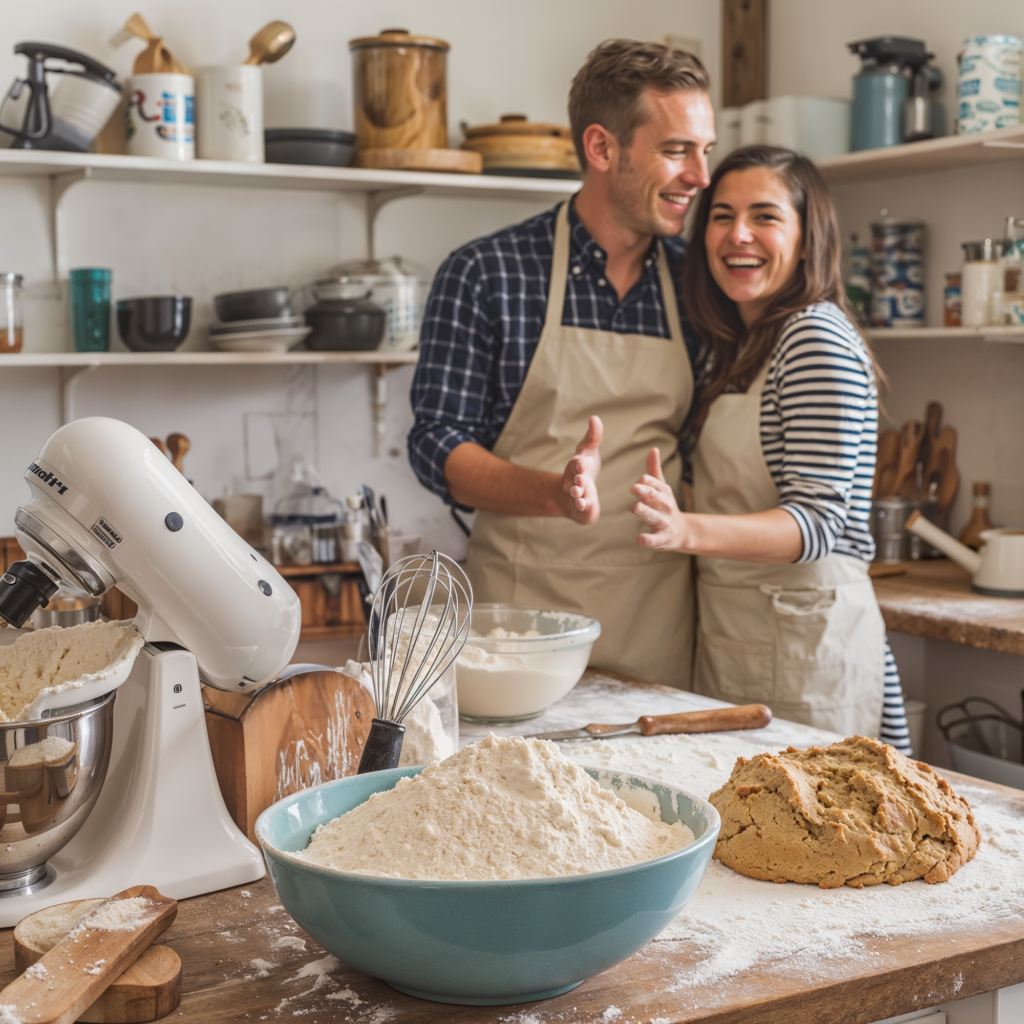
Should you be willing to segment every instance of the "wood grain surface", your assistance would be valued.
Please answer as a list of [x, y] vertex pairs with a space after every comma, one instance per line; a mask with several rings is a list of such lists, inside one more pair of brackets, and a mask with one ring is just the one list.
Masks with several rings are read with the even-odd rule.
[[873, 579], [874, 588], [887, 628], [898, 632], [1011, 654], [1024, 655], [1024, 600], [984, 596], [971, 591], [969, 574], [947, 558], [903, 563], [907, 571], [904, 575]]
[[747, 103], [765, 98], [767, 86], [767, 0], [722, 0], [722, 107], [741, 107]]

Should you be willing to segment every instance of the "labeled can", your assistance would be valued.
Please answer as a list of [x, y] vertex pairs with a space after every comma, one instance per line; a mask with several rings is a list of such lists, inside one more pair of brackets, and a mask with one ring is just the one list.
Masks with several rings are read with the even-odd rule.
[[1024, 39], [1011, 35], [994, 34], [968, 37], [959, 58], [958, 113], [958, 134], [969, 134], [1021, 124], [1022, 73], [1024, 69]]
[[852, 234], [847, 279], [845, 287], [846, 294], [857, 323], [863, 326], [870, 326], [871, 282], [871, 253], [867, 247], [859, 245], [857, 234]]
[[172, 73], [145, 73], [132, 76], [129, 80], [129, 98], [126, 146], [129, 155], [153, 157], [176, 160], [192, 160], [195, 156], [194, 80], [191, 75]]
[[962, 325], [962, 275], [958, 273], [947, 273], [944, 294], [944, 307], [943, 324], [947, 327], [958, 327]]
[[924, 326], [924, 291], [925, 272], [924, 255], [925, 226], [920, 222], [888, 219], [872, 223], [871, 267], [872, 275], [871, 326], [876, 327], [899, 327]]

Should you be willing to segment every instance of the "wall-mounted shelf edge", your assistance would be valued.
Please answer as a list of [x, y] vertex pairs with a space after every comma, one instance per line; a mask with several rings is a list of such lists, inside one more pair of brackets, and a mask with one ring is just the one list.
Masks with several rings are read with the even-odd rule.
[[1018, 344], [1024, 344], [1024, 325], [1018, 326], [958, 327], [926, 327], [876, 328], [868, 329], [867, 333], [873, 341], [900, 340], [931, 341], [949, 340], [978, 341]]

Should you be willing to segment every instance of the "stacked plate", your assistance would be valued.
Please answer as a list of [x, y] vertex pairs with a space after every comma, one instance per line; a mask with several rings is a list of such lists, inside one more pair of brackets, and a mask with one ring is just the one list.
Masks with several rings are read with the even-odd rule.
[[286, 352], [303, 341], [311, 331], [301, 316], [282, 316], [271, 318], [212, 323], [208, 328], [210, 344], [213, 348], [228, 352]]

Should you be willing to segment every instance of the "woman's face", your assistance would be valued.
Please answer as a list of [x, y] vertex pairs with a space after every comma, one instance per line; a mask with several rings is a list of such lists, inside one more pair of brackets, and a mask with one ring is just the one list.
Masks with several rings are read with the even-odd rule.
[[791, 280], [803, 255], [803, 241], [799, 217], [781, 175], [768, 168], [753, 167], [727, 173], [720, 181], [715, 192], [705, 235], [706, 252], [712, 276], [728, 297], [736, 302], [745, 324], [749, 327], [771, 301]]

